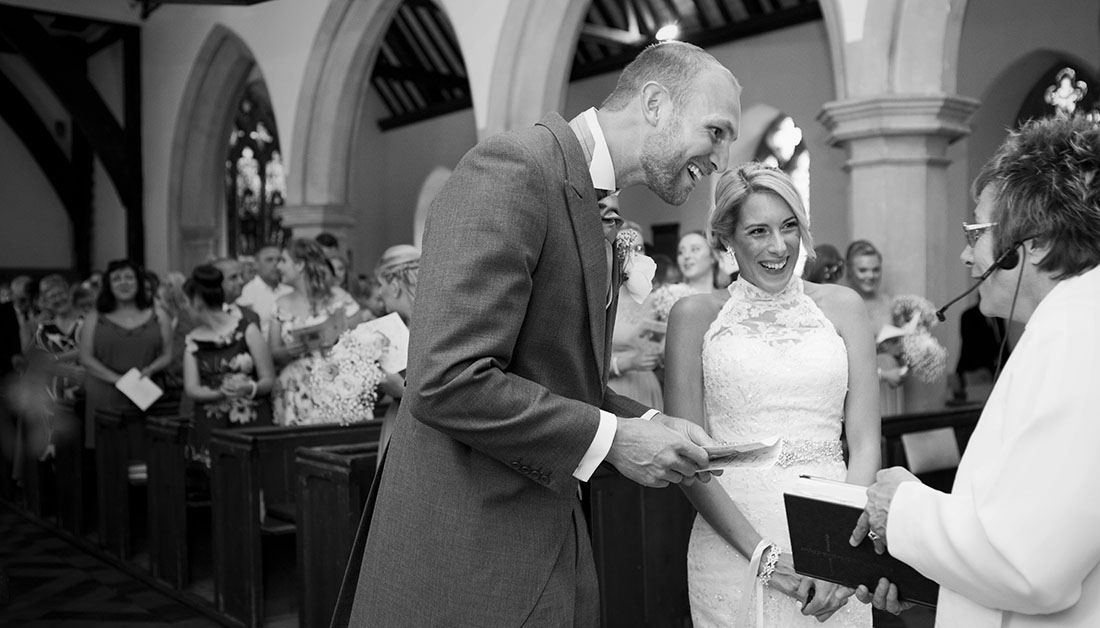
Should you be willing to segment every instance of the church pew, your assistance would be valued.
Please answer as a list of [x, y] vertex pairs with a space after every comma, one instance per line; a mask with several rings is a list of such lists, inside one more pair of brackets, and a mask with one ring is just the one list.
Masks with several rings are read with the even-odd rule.
[[190, 582], [185, 475], [186, 467], [185, 448], [190, 421], [188, 417], [150, 417], [145, 425], [148, 459], [147, 465], [148, 485], [148, 532], [150, 567], [152, 575], [178, 589], [183, 589]]
[[380, 421], [345, 426], [325, 425], [244, 428], [233, 430], [213, 430], [210, 447], [212, 463], [211, 485], [213, 516], [215, 603], [218, 610], [241, 622], [248, 628], [256, 628], [262, 624], [264, 614], [263, 539], [295, 534], [297, 480], [294, 463], [296, 450], [301, 447], [377, 443], [380, 431]]
[[[962, 454], [975, 428], [983, 408], [983, 404], [973, 404], [964, 406], [950, 407], [936, 410], [883, 417], [881, 425], [882, 449], [882, 467], [902, 466], [910, 469], [902, 436], [946, 428], [953, 431], [959, 454]], [[953, 484], [956, 468], [947, 468], [917, 475], [924, 483], [938, 490], [949, 492]]]
[[94, 529], [96, 520], [96, 505], [95, 458], [94, 453], [84, 447], [84, 398], [73, 400], [58, 400], [54, 406], [56, 464], [57, 525], [77, 538], [82, 538]]
[[123, 410], [96, 408], [94, 412], [96, 436], [95, 452], [98, 506], [98, 531], [101, 544], [110, 552], [124, 560], [129, 560], [135, 553], [130, 490], [132, 486], [144, 486], [144, 480], [131, 481], [128, 470], [132, 464], [141, 464], [147, 461], [144, 427], [148, 416], [170, 416], [178, 410], [179, 397], [164, 397], [144, 412], [134, 407]]
[[585, 503], [600, 589], [600, 615], [602, 628], [633, 628], [639, 626], [677, 626], [691, 625], [687, 594], [686, 553], [695, 511], [679, 488], [650, 489], [634, 484], [606, 464], [599, 467], [586, 487]]
[[298, 538], [297, 545], [299, 608], [299, 628], [327, 627], [331, 618], [351, 547], [375, 472], [378, 455], [378, 441], [373, 442], [342, 446], [301, 448], [297, 450], [296, 463], [298, 486], [297, 517]]

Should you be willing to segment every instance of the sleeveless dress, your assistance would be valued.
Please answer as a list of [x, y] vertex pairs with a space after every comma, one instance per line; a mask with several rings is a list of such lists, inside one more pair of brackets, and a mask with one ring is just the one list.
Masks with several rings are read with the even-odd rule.
[[[186, 337], [185, 350], [194, 355], [201, 385], [216, 390], [228, 379], [257, 380], [255, 365], [246, 340], [246, 330], [255, 319], [243, 316], [232, 331], [220, 338], [200, 339], [191, 334]], [[263, 395], [254, 399], [243, 397], [195, 404], [187, 451], [189, 458], [210, 468], [209, 444], [212, 429], [272, 425], [270, 399]]]
[[[106, 368], [123, 375], [132, 368], [142, 369], [161, 355], [162, 345], [158, 316], [154, 310], [146, 321], [133, 328], [122, 327], [103, 315], [99, 315], [93, 339], [93, 354]], [[95, 445], [95, 430], [94, 413], [96, 408], [139, 411], [129, 398], [109, 383], [94, 376], [88, 376], [85, 381], [86, 401], [86, 419], [85, 446], [93, 449]], [[158, 385], [164, 383], [158, 373], [152, 377]]]
[[[716, 479], [763, 538], [777, 544], [783, 552], [791, 551], [782, 493], [802, 474], [844, 480], [846, 473], [840, 440], [847, 384], [847, 355], [844, 342], [826, 316], [803, 290], [803, 283], [796, 275], [783, 291], [771, 295], [740, 278], [729, 286], [730, 297], [704, 336], [702, 358], [707, 430], [719, 442], [753, 442], [776, 436], [780, 439], [779, 455], [766, 465], [729, 469]], [[756, 615], [756, 586], [742, 591], [749, 561], [724, 541], [702, 517], [697, 515], [689, 545], [687, 565], [691, 608], [695, 628], [713, 628], [748, 625], [745, 620]], [[768, 587], [762, 588], [764, 627], [820, 626], [814, 617], [801, 615], [794, 599]], [[828, 626], [871, 627], [871, 607], [852, 599], [826, 622]]]

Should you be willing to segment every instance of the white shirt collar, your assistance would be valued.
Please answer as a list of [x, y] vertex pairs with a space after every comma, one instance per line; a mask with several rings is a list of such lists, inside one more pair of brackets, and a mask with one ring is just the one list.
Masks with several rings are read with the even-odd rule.
[[589, 172], [595, 188], [618, 192], [618, 188], [616, 184], [615, 173], [610, 153], [596, 114], [596, 108], [590, 108], [582, 113], [582, 121], [587, 124], [594, 140], [594, 145], [592, 153], [592, 160], [589, 166]]

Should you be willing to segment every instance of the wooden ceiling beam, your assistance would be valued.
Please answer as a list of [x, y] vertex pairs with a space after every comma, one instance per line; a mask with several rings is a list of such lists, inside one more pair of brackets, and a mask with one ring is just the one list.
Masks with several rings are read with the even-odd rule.
[[383, 78], [393, 80], [404, 80], [439, 88], [460, 88], [468, 90], [468, 81], [465, 77], [426, 70], [420, 67], [394, 66], [387, 63], [377, 63], [373, 74], [377, 78]]
[[640, 33], [633, 33], [626, 30], [586, 23], [582, 28], [580, 35], [581, 39], [589, 42], [620, 47], [627, 47], [640, 46], [650, 38]]

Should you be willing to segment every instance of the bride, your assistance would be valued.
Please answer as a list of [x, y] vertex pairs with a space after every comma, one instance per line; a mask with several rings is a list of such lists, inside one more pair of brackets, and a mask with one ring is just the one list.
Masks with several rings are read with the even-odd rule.
[[[871, 627], [871, 607], [845, 603], [854, 590], [799, 575], [794, 572], [782, 494], [801, 473], [869, 485], [880, 464], [880, 437], [874, 345], [866, 310], [860, 297], [848, 287], [804, 283], [794, 272], [800, 244], [814, 250], [804, 208], [788, 174], [751, 162], [724, 174], [716, 186], [716, 204], [708, 219], [709, 238], [716, 247], [733, 252], [742, 273], [726, 292], [682, 298], [671, 311], [666, 348], [667, 413], [697, 421], [719, 442], [744, 442], [780, 438], [777, 458], [763, 466], [729, 468], [715, 481], [683, 488], [698, 511], [688, 550], [689, 598], [695, 628], [736, 626], [779, 627], [813, 625], [834, 616], [829, 625]], [[851, 458], [846, 469], [839, 437], [844, 426]]]

